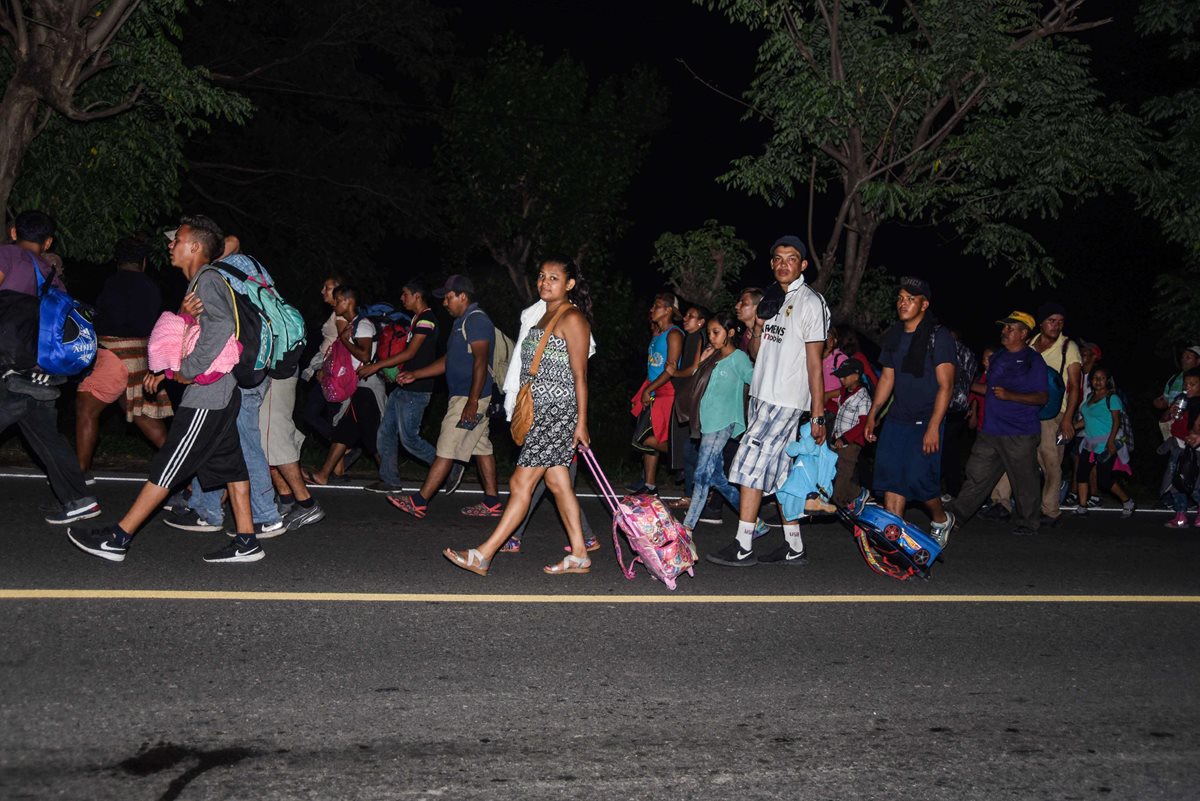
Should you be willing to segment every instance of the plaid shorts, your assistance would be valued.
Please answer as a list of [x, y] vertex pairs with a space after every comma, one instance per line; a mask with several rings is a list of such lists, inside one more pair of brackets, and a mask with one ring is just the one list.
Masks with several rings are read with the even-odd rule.
[[751, 397], [748, 412], [748, 426], [742, 437], [729, 474], [730, 483], [749, 488], [761, 490], [768, 494], [776, 492], [786, 482], [793, 459], [786, 454], [787, 445], [796, 440], [803, 411], [799, 409], [775, 405]]

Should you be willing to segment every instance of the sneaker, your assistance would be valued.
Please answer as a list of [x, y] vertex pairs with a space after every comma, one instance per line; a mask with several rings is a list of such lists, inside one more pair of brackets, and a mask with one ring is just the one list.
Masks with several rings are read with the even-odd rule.
[[644, 485], [641, 489], [634, 494], [653, 497], [659, 497], [659, 492], [657, 486], [652, 486]]
[[1132, 498], [1122, 503], [1122, 510], [1120, 514], [1120, 518], [1127, 518], [1131, 517], [1136, 509], [1136, 504]]
[[770, 532], [770, 528], [760, 517], [756, 521], [752, 534], [752, 539], [757, 539], [765, 535]]
[[940, 500], [944, 503], [949, 503], [953, 501], [955, 496], [949, 493], [942, 493]]
[[84, 474], [84, 482], [86, 486], [92, 486], [96, 484], [96, 479], [93, 473], [88, 472]]
[[443, 492], [447, 494], [453, 494], [459, 487], [465, 473], [465, 465], [458, 462], [454, 462], [451, 467], [449, 474], [442, 488]]
[[1078, 504], [1078, 495], [1073, 491], [1067, 493], [1062, 500], [1061, 504], [1064, 506], [1073, 506]]
[[[1176, 514], [1172, 519], [1165, 524], [1165, 527], [1175, 529], [1180, 529], [1188, 527], [1188, 519], [1186, 514], [1181, 512]], [[1200, 525], [1200, 516], [1198, 516], [1196, 522]]]
[[1087, 506], [1083, 505], [1079, 505], [1074, 509], [1073, 514], [1076, 516], [1084, 516], [1088, 515], [1089, 511]]
[[1040, 524], [1042, 527], [1055, 528], [1059, 525], [1060, 520], [1059, 516], [1052, 517], [1043, 513], [1040, 517]]
[[110, 526], [102, 529], [83, 530], [68, 528], [67, 533], [68, 537], [75, 546], [92, 555], [114, 562], [123, 562], [128, 549], [128, 543], [122, 544], [118, 536]]
[[791, 566], [804, 566], [808, 564], [806, 549], [799, 552], [792, 550], [789, 544], [785, 543], [775, 550], [760, 559], [761, 562]]
[[383, 481], [378, 481], [365, 485], [363, 489], [370, 492], [389, 494], [398, 494], [404, 491], [401, 485], [397, 484], [393, 484]]
[[699, 518], [699, 522], [709, 524], [720, 525], [723, 521], [723, 505], [721, 500], [718, 496], [713, 495], [706, 504]]
[[978, 516], [985, 519], [1001, 521], [1009, 519], [1011, 515], [1008, 509], [1002, 503], [993, 503], [980, 512]]
[[318, 502], [314, 501], [313, 506], [307, 509], [298, 505], [288, 515], [283, 518], [283, 523], [287, 531], [294, 531], [303, 526], [316, 523], [324, 519], [326, 513]]
[[[253, 527], [256, 537], [260, 539], [267, 539], [277, 537], [287, 532], [286, 524], [281, 520], [273, 523], [254, 523]], [[233, 538], [237, 536], [237, 531], [224, 531], [228, 537]]]
[[472, 517], [478, 517], [497, 518], [501, 516], [503, 512], [503, 503], [497, 503], [494, 505], [489, 505], [482, 501], [478, 503], [461, 509], [461, 514]]
[[74, 522], [97, 517], [101, 514], [101, 507], [95, 499], [84, 499], [84, 500], [53, 507], [54, 511], [49, 511], [44, 518], [47, 523], [54, 525], [68, 525]]
[[756, 565], [758, 561], [754, 554], [752, 549], [743, 550], [738, 542], [734, 540], [724, 548], [714, 553], [707, 554], [705, 558], [712, 563], [725, 566], [744, 567]]
[[258, 562], [265, 557], [265, 551], [256, 543], [240, 546], [235, 542], [204, 556], [203, 561], [210, 563]]
[[947, 510], [945, 513], [947, 517], [945, 521], [941, 523], [931, 523], [930, 530], [930, 535], [936, 540], [940, 548], [945, 548], [950, 534], [955, 525], [956, 521], [955, 515]]
[[183, 510], [172, 512], [163, 521], [169, 526], [182, 530], [198, 532], [216, 532], [223, 531], [223, 524], [216, 524], [210, 523], [201, 518], [197, 512], [188, 508]]
[[864, 488], [855, 499], [853, 499], [847, 507], [847, 512], [854, 516], [861, 515], [870, 498], [869, 490]]
[[1087, 502], [1087, 508], [1096, 508], [1101, 507], [1102, 503], [1100, 496], [1096, 495], [1089, 495]]
[[1035, 530], [1026, 526], [1018, 526], [1013, 529], [1012, 533], [1017, 536], [1032, 536], [1036, 534]]
[[427, 506], [423, 505], [417, 506], [410, 495], [399, 495], [401, 496], [391, 495], [386, 496], [387, 502], [396, 508], [419, 519], [424, 518], [427, 512]]
[[626, 489], [629, 494], [638, 494], [644, 491], [647, 487], [644, 481], [640, 480], [633, 484], [626, 485]]

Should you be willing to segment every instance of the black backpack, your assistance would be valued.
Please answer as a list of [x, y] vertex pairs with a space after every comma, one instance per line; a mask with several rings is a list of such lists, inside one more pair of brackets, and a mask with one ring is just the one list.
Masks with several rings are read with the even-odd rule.
[[271, 358], [271, 338], [263, 338], [263, 331], [270, 331], [269, 322], [263, 313], [244, 295], [235, 291], [218, 269], [208, 267], [200, 273], [211, 271], [218, 276], [229, 292], [232, 300], [235, 316], [235, 335], [242, 348], [239, 360], [231, 372], [240, 387], [252, 388], [261, 384], [267, 376]]

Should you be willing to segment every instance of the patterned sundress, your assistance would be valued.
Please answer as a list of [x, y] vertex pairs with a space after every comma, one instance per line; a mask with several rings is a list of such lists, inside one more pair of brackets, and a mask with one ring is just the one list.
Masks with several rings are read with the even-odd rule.
[[521, 387], [532, 381], [533, 421], [517, 461], [517, 466], [536, 467], [569, 466], [573, 455], [573, 437], [578, 421], [578, 406], [576, 397], [574, 376], [570, 367], [566, 340], [552, 333], [543, 352], [537, 375], [531, 377], [529, 370], [537, 345], [545, 334], [542, 328], [533, 327], [521, 344]]

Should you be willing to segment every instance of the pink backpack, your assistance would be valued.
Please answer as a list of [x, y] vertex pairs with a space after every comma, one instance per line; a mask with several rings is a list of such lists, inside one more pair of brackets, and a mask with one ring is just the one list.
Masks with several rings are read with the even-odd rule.
[[351, 355], [343, 342], [339, 339], [334, 342], [326, 354], [323, 362], [321, 374], [321, 387], [326, 400], [331, 403], [339, 403], [351, 397], [357, 388], [358, 379]]
[[[676, 579], [682, 572], [694, 577], [694, 565], [698, 557], [695, 547], [688, 532], [669, 512], [659, 498], [651, 496], [630, 496], [618, 497], [602, 471], [594, 455], [589, 449], [581, 445], [580, 451], [613, 515], [613, 531], [614, 547], [620, 567], [626, 578], [632, 580], [635, 574], [634, 565], [640, 561], [653, 578], [660, 580], [671, 590], [676, 589]], [[635, 555], [627, 568], [624, 563], [618, 530], [623, 531]]]

